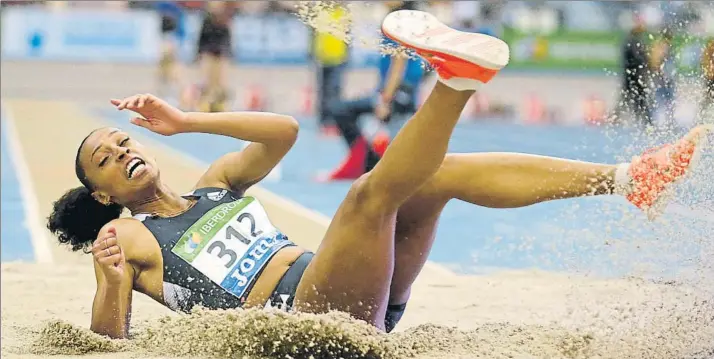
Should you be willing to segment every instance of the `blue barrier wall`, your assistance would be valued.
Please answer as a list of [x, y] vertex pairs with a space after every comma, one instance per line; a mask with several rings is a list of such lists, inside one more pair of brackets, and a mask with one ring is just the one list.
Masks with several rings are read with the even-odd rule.
[[[2, 11], [2, 58], [12, 60], [29, 60], [152, 63], [159, 59], [161, 45], [160, 20], [158, 12], [145, 10], [128, 10], [123, 12], [95, 9], [64, 11], [54, 11], [42, 8], [10, 8]], [[253, 65], [306, 65], [310, 63], [309, 51], [311, 38], [310, 30], [294, 16], [285, 14], [255, 16], [241, 15], [235, 17], [232, 25], [234, 54], [236, 62]], [[186, 61], [190, 61], [195, 57], [197, 41], [201, 23], [201, 14], [191, 13], [186, 16], [186, 37], [180, 48], [181, 57]], [[362, 67], [375, 65], [380, 55], [373, 49], [351, 47], [350, 66]]]

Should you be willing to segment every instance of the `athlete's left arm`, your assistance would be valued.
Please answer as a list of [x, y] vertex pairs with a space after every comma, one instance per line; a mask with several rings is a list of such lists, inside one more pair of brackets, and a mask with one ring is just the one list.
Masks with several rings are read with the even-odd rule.
[[223, 156], [213, 163], [199, 181], [196, 187], [222, 187], [227, 186], [234, 191], [242, 192], [265, 177], [280, 161], [290, 149], [296, 141], [299, 127], [298, 123], [293, 117], [271, 113], [251, 112], [198, 113], [187, 113], [186, 121], [189, 132], [197, 132], [224, 135], [251, 142], [246, 148], [239, 152], [230, 153]]

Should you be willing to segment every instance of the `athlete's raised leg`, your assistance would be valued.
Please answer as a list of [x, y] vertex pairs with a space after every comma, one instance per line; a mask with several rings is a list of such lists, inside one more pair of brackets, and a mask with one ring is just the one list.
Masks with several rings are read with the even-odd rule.
[[458, 199], [484, 207], [501, 208], [521, 207], [549, 200], [595, 195], [614, 194], [624, 195], [635, 205], [654, 214], [666, 203], [668, 187], [692, 170], [710, 127], [699, 125], [678, 142], [644, 154], [634, 159], [631, 164], [609, 165], [514, 153], [448, 154], [438, 172], [399, 209], [395, 235], [395, 266], [389, 302], [393, 305], [405, 304], [408, 298], [411, 286], [426, 261], [432, 246], [438, 219], [445, 205], [452, 199]]
[[479, 82], [486, 82], [508, 62], [508, 47], [502, 41], [485, 35], [462, 33], [448, 28], [429, 14], [415, 11], [399, 11], [386, 16], [383, 25], [384, 34], [409, 47], [415, 48], [436, 67], [441, 79], [421, 108], [401, 130], [374, 170], [355, 181], [347, 196], [338, 210], [313, 260], [303, 275], [295, 296], [295, 309], [300, 311], [323, 312], [330, 310], [344, 311], [380, 327], [384, 327], [384, 318], [394, 265], [394, 228], [397, 209], [439, 169], [446, 153], [450, 136], [464, 106]]

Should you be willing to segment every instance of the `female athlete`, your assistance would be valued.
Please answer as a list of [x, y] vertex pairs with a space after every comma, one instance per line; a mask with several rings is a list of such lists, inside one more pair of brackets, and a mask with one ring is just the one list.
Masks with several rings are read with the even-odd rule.
[[[667, 187], [691, 170], [693, 156], [699, 151], [705, 128], [697, 128], [677, 143], [635, 159], [631, 164], [606, 165], [519, 154], [497, 153], [446, 155], [448, 142], [463, 107], [478, 86], [489, 81], [508, 61], [509, 49], [503, 41], [486, 35], [461, 33], [447, 27], [425, 12], [400, 11], [385, 17], [382, 30], [389, 37], [420, 54], [435, 67], [440, 79], [422, 108], [403, 127], [375, 169], [355, 181], [331, 223], [316, 253], [302, 250], [271, 224], [259, 200], [243, 195], [246, 189], [259, 181], [281, 160], [297, 138], [298, 124], [291, 117], [266, 113], [186, 113], [149, 94], [111, 101], [118, 110], [128, 109], [140, 115], [130, 122], [163, 135], [194, 132], [231, 136], [253, 143], [240, 152], [226, 154], [211, 165], [188, 195], [181, 195], [164, 185], [156, 163], [141, 145], [119, 129], [101, 128], [89, 134], [78, 148], [75, 167], [82, 186], [71, 190], [56, 202], [47, 227], [74, 250], [87, 249], [93, 254], [97, 285], [92, 313], [91, 330], [116, 338], [127, 336], [133, 289], [176, 311], [187, 311], [196, 305], [213, 308], [272, 306], [303, 312], [342, 311], [390, 332], [403, 313], [413, 283], [431, 250], [438, 218], [447, 201], [454, 198], [489, 207], [518, 207], [558, 198], [615, 193], [625, 195], [634, 204], [648, 211], [655, 209]], [[134, 217], [120, 217], [123, 208], [129, 209]]]

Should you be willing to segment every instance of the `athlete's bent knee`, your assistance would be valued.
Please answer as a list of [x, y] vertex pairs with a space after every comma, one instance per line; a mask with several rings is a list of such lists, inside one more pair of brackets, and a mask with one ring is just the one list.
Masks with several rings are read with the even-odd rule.
[[389, 192], [384, 188], [380, 188], [371, 178], [371, 173], [369, 172], [356, 179], [353, 183], [348, 194], [347, 198], [354, 206], [362, 212], [369, 215], [380, 216], [396, 211], [397, 207], [390, 199]]

